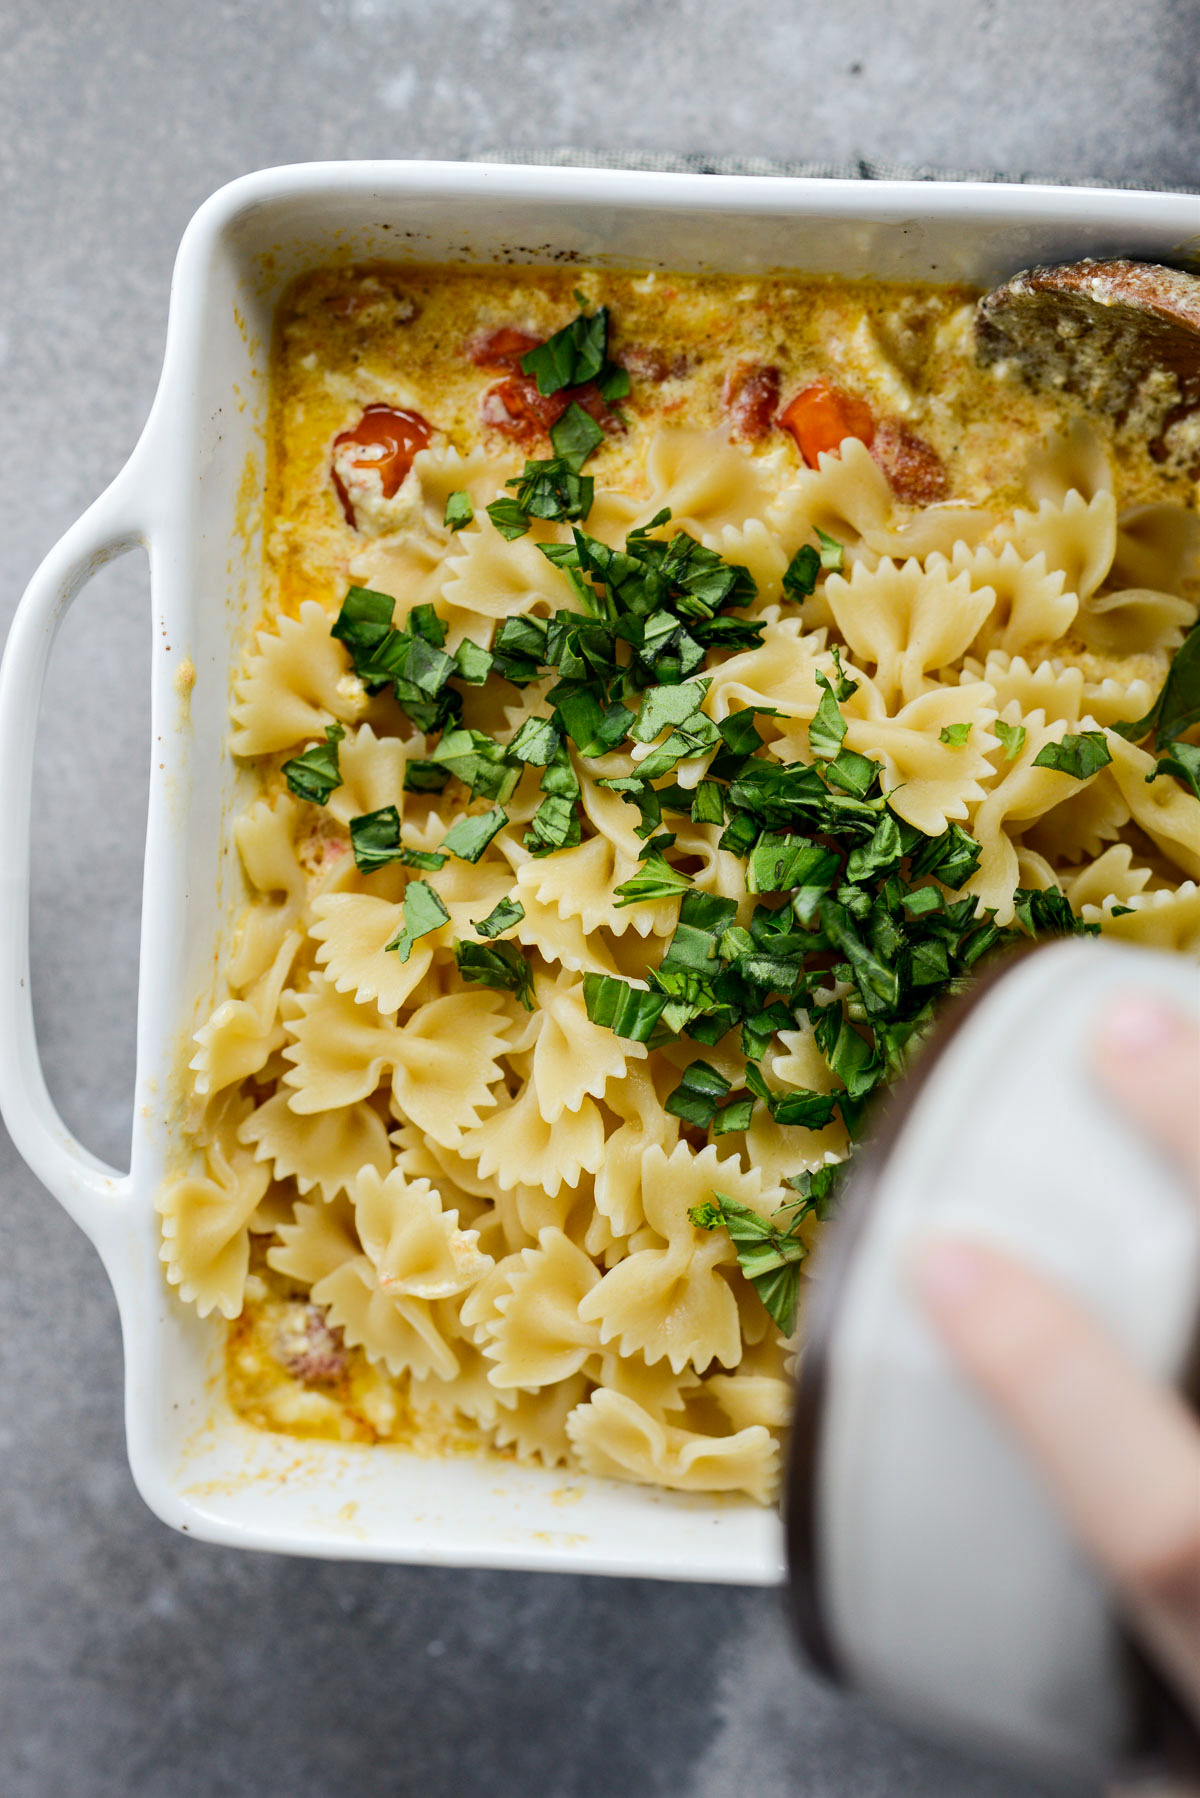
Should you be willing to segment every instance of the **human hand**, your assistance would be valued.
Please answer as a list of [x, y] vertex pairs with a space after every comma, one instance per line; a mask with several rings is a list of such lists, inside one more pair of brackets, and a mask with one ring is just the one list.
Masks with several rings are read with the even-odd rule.
[[[943, 1238], [926, 1245], [914, 1270], [924, 1301], [939, 1333], [1028, 1450], [1084, 1547], [1112, 1580], [1135, 1631], [1194, 1714], [1200, 1719], [1200, 1427], [1176, 1392], [1148, 1383], [1095, 1320], [1051, 1282], [1004, 1253], [960, 1239]], [[1130, 994], [1100, 1021], [1096, 1071], [1115, 1099], [1200, 1186], [1200, 1032], [1156, 1001]]]

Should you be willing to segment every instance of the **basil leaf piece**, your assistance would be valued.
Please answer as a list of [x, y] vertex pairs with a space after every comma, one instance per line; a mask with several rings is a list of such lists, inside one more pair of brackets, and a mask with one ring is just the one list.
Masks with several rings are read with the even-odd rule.
[[474, 518], [474, 506], [468, 490], [455, 490], [448, 495], [443, 522], [445, 528], [456, 532], [472, 522]]
[[808, 910], [832, 884], [838, 870], [838, 856], [832, 851], [803, 838], [763, 832], [750, 855], [747, 873], [747, 890], [752, 893], [791, 892], [796, 889], [805, 889], [806, 895], [815, 892], [815, 898], [806, 897], [802, 903], [803, 909]]
[[753, 1096], [732, 1101], [717, 1110], [710, 1126], [712, 1136], [718, 1136], [733, 1132], [746, 1130], [751, 1123], [755, 1102]]
[[503, 496], [487, 505], [486, 511], [494, 526], [507, 541], [513, 541], [525, 535], [529, 529], [529, 518], [514, 498]]
[[561, 329], [521, 358], [522, 372], [536, 379], [539, 393], [545, 397], [568, 387], [575, 387], [596, 379], [604, 368], [607, 353], [608, 313], [606, 308], [600, 308], [590, 317], [582, 313]]
[[800, 1195], [798, 1199], [776, 1213], [781, 1220], [785, 1212], [795, 1212], [797, 1224], [805, 1215], [813, 1214], [821, 1223], [828, 1220], [847, 1171], [847, 1162], [826, 1163], [820, 1168], [787, 1178], [786, 1183]]
[[1056, 743], [1047, 743], [1033, 760], [1032, 766], [1050, 768], [1080, 780], [1088, 779], [1112, 761], [1103, 730], [1067, 733]]
[[650, 1039], [667, 1004], [667, 995], [634, 987], [620, 978], [596, 973], [585, 973], [583, 983], [585, 1006], [589, 1021], [612, 1029], [615, 1034], [632, 1041], [644, 1043]]
[[840, 709], [833, 685], [821, 671], [817, 670], [814, 677], [823, 690], [817, 710], [809, 726], [809, 742], [814, 756], [824, 761], [831, 761], [840, 753], [847, 726]]
[[525, 719], [508, 746], [508, 754], [524, 764], [544, 767], [554, 759], [561, 745], [561, 736], [551, 716], [530, 716]]
[[770, 1109], [774, 1121], [783, 1126], [801, 1127], [816, 1130], [823, 1128], [832, 1121], [838, 1102], [837, 1093], [822, 1093], [812, 1089], [797, 1089], [773, 1094]]
[[450, 772], [429, 759], [414, 758], [407, 761], [405, 765], [403, 784], [405, 790], [426, 793], [443, 791], [450, 777]]
[[1200, 747], [1180, 740], [1169, 745], [1159, 757], [1154, 771], [1146, 777], [1147, 785], [1165, 775], [1173, 775], [1200, 800]]
[[607, 361], [596, 381], [597, 388], [607, 404], [629, 396], [631, 389], [630, 377], [626, 367]]
[[783, 593], [799, 603], [814, 592], [822, 564], [820, 552], [813, 545], [803, 545], [795, 553], [782, 578]]
[[473, 729], [462, 728], [446, 732], [428, 760], [457, 778], [470, 789], [472, 797], [483, 796], [502, 804], [511, 796], [521, 776], [521, 765], [510, 759], [504, 747], [483, 733]]
[[403, 904], [403, 926], [394, 938], [385, 945], [386, 950], [395, 951], [402, 964], [408, 960], [414, 943], [422, 937], [435, 931], [449, 920], [449, 914], [439, 895], [424, 880], [410, 880], [405, 888]]
[[581, 841], [581, 827], [574, 801], [559, 795], [549, 794], [539, 805], [522, 840], [524, 846], [537, 858], [563, 848], [577, 846]]
[[485, 685], [495, 662], [492, 654], [466, 637], [460, 644], [454, 654], [455, 676], [470, 685]]
[[851, 1099], [865, 1098], [874, 1088], [882, 1076], [882, 1066], [873, 1048], [853, 1027], [843, 1014], [841, 1006], [836, 1002], [817, 1007], [814, 1018], [814, 1033], [817, 1044], [829, 1067], [842, 1081]]
[[1020, 752], [1026, 740], [1027, 733], [1025, 725], [1010, 725], [997, 718], [990, 727], [999, 738], [1004, 747], [1003, 761], [1009, 762], [1015, 759]]
[[317, 805], [326, 805], [333, 791], [341, 784], [338, 746], [345, 736], [345, 727], [336, 722], [327, 727], [324, 743], [312, 745], [300, 755], [284, 763], [282, 770], [292, 793], [298, 798]]
[[717, 1111], [717, 1101], [730, 1092], [730, 1082], [708, 1063], [698, 1059], [685, 1068], [678, 1085], [663, 1103], [665, 1111], [696, 1127], [706, 1129], [712, 1121]]
[[716, 1190], [712, 1203], [690, 1208], [688, 1217], [695, 1227], [710, 1230], [723, 1223], [736, 1250], [741, 1271], [755, 1289], [774, 1322], [788, 1335], [794, 1331], [798, 1306], [800, 1266], [808, 1252], [799, 1235], [781, 1225], [792, 1209], [785, 1206], [769, 1220], [727, 1195]]
[[472, 924], [473, 930], [481, 937], [491, 939], [499, 936], [521, 922], [525, 916], [525, 910], [521, 902], [506, 898], [499, 901], [486, 918]]
[[637, 872], [614, 889], [614, 905], [619, 909], [639, 902], [668, 898], [687, 893], [692, 887], [691, 878], [670, 865], [660, 853], [648, 854]]
[[1099, 934], [1099, 925], [1088, 925], [1076, 916], [1062, 891], [1055, 886], [1044, 890], [1018, 888], [1014, 895], [1014, 903], [1017, 920], [1030, 936], [1069, 936], [1079, 934]]
[[703, 679], [672, 686], [660, 686], [650, 689], [644, 694], [637, 715], [628, 733], [639, 744], [652, 744], [665, 728], [685, 725], [700, 714], [701, 704], [711, 684], [711, 679]]
[[910, 858], [910, 873], [913, 878], [932, 876], [956, 891], [977, 871], [982, 859], [982, 846], [957, 824], [952, 824], [939, 837], [925, 839], [923, 846]]
[[955, 747], [961, 747], [967, 743], [972, 727], [971, 723], [967, 721], [953, 723], [943, 727], [939, 734], [939, 741], [944, 744]]
[[443, 648], [446, 638], [446, 626], [431, 603], [423, 603], [412, 608], [406, 620], [406, 630], [411, 635], [420, 637], [435, 648]]
[[818, 527], [813, 527], [820, 546], [820, 566], [828, 572], [842, 573], [844, 566], [844, 545]]
[[780, 715], [775, 708], [747, 708], [741, 711], [730, 714], [718, 724], [718, 728], [722, 741], [731, 754], [746, 757], [750, 756], [763, 746], [764, 740], [754, 723], [755, 717], [776, 717]]
[[1163, 686], [1150, 710], [1141, 719], [1112, 726], [1121, 736], [1135, 743], [1152, 732], [1154, 749], [1181, 736], [1183, 732], [1200, 720], [1200, 620], [1196, 620], [1172, 659]]
[[724, 812], [723, 789], [719, 782], [709, 779], [703, 779], [697, 785], [691, 812], [692, 822], [724, 825]]
[[[604, 432], [587, 411], [573, 400], [564, 414], [551, 429], [549, 435], [556, 457], [561, 459], [575, 474], [579, 473], [588, 458], [604, 441]], [[585, 512], [574, 515], [586, 516]]]
[[465, 816], [456, 821], [443, 839], [440, 847], [443, 851], [469, 863], [476, 863], [494, 838], [508, 824], [508, 816], [502, 807], [497, 806], [482, 814]]
[[367, 663], [374, 652], [390, 633], [395, 602], [391, 597], [373, 590], [351, 585], [330, 632], [331, 636], [346, 643], [357, 673], [361, 674], [360, 661]]
[[[586, 517], [594, 501], [594, 483], [591, 477], [582, 476], [563, 458], [557, 456], [548, 459], [527, 460], [522, 474], [505, 484], [516, 490], [516, 505], [526, 520], [533, 517], [545, 520], [578, 520]], [[509, 523], [506, 517], [503, 528], [508, 535]]]
[[526, 956], [518, 946], [510, 942], [482, 943], [456, 940], [453, 945], [455, 961], [461, 979], [468, 985], [483, 985], [504, 991], [511, 991], [526, 1010], [532, 1011], [534, 1004], [532, 971]]
[[365, 874], [399, 859], [402, 853], [400, 816], [396, 806], [389, 806], [351, 819], [349, 829], [356, 866], [359, 872]]

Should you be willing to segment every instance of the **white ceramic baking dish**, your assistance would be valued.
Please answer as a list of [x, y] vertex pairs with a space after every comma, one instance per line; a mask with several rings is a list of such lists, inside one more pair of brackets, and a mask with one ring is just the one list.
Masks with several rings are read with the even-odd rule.
[[[163, 375], [147, 426], [125, 469], [43, 561], [17, 610], [0, 676], [0, 778], [9, 814], [0, 884], [0, 1110], [22, 1155], [95, 1243], [116, 1291], [124, 1333], [128, 1446], [133, 1475], [150, 1508], [171, 1525], [211, 1540], [290, 1553], [766, 1583], [782, 1576], [782, 1538], [776, 1514], [746, 1504], [666, 1494], [481, 1458], [429, 1459], [394, 1449], [304, 1443], [251, 1430], [232, 1414], [222, 1394], [223, 1321], [200, 1321], [169, 1293], [160, 1269], [154, 1198], [178, 1128], [179, 1074], [197, 1018], [213, 1002], [218, 950], [242, 898], [228, 831], [239, 777], [228, 750], [226, 711], [231, 667], [255, 593], [262, 548], [251, 494], [261, 491], [272, 309], [286, 283], [304, 268], [350, 258], [543, 265], [568, 261], [609, 266], [757, 273], [782, 269], [921, 280], [990, 282], [1032, 262], [1113, 253], [1178, 258], [1200, 243], [1200, 202], [1195, 197], [1049, 188], [732, 178], [431, 163], [338, 163], [269, 170], [229, 184], [201, 207], [186, 231], [175, 268]], [[153, 747], [145, 873], [134, 1137], [128, 1174], [105, 1167], [71, 1136], [53, 1109], [40, 1070], [28, 984], [29, 823], [34, 731], [43, 677], [58, 623], [95, 569], [140, 543], [150, 552], [153, 617]], [[189, 703], [178, 675], [187, 657], [197, 672]]]

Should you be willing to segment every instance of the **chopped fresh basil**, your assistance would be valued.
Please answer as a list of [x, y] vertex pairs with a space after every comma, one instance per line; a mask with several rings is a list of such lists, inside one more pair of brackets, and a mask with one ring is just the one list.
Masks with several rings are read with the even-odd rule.
[[301, 799], [317, 805], [326, 805], [333, 791], [341, 784], [338, 746], [345, 736], [344, 725], [336, 722], [325, 729], [325, 743], [311, 745], [303, 754], [284, 763], [283, 771], [291, 792]]
[[469, 863], [476, 863], [493, 839], [509, 821], [503, 807], [497, 806], [484, 813], [465, 816], [457, 820], [439, 845], [443, 851]]
[[443, 521], [445, 528], [456, 532], [474, 520], [474, 506], [469, 492], [465, 490], [455, 490], [448, 496]]
[[1165, 775], [1173, 775], [1200, 800], [1200, 746], [1181, 741], [1169, 743], [1158, 759], [1155, 769], [1146, 778], [1147, 784]]
[[664, 1102], [664, 1108], [668, 1113], [697, 1128], [707, 1129], [717, 1113], [718, 1102], [730, 1092], [730, 1082], [708, 1063], [698, 1059], [685, 1069], [677, 1086]]
[[456, 965], [460, 976], [466, 984], [483, 985], [513, 993], [526, 1010], [533, 1010], [533, 992], [532, 971], [525, 955], [518, 946], [510, 942], [478, 943], [456, 940], [453, 946]]
[[645, 1043], [650, 1039], [668, 1001], [664, 994], [637, 988], [616, 977], [586, 972], [583, 981], [585, 1006], [588, 1017], [592, 1022], [612, 1029], [615, 1034], [632, 1041]]
[[844, 545], [818, 527], [813, 527], [820, 545], [820, 565], [825, 571], [840, 573], [844, 567]]
[[1025, 725], [1010, 725], [997, 718], [991, 726], [1004, 748], [1003, 761], [1010, 762], [1018, 756], [1026, 740], [1027, 733]]
[[1033, 760], [1032, 766], [1053, 769], [1079, 780], [1088, 779], [1113, 760], [1104, 733], [1098, 730], [1079, 733], [1066, 733], [1058, 743], [1047, 743]]
[[809, 727], [809, 741], [813, 754], [822, 761], [831, 761], [840, 754], [847, 727], [841, 712], [834, 686], [822, 672], [817, 670], [815, 674], [817, 682], [823, 690], [820, 702]]
[[374, 653], [391, 632], [395, 601], [389, 596], [369, 589], [351, 585], [329, 634], [344, 642], [351, 656], [356, 672], [362, 675], [362, 666], [368, 666]]
[[521, 902], [506, 898], [498, 902], [486, 918], [472, 924], [473, 929], [477, 935], [487, 939], [498, 937], [521, 922], [525, 916], [525, 910]]
[[1014, 895], [1016, 916], [1023, 929], [1031, 936], [1090, 934], [1097, 934], [1100, 926], [1084, 924], [1073, 912], [1067, 899], [1060, 889], [1053, 887], [1048, 889], [1018, 889]]
[[646, 901], [675, 897], [689, 891], [692, 885], [690, 877], [671, 866], [660, 853], [647, 854], [637, 873], [616, 887], [614, 905], [619, 908]]
[[590, 317], [582, 313], [548, 339], [525, 354], [521, 360], [522, 372], [535, 378], [539, 393], [547, 397], [565, 388], [576, 387], [597, 379], [604, 369], [607, 355], [608, 309], [600, 308]]
[[[526, 521], [531, 518], [553, 521], [578, 520], [586, 518], [594, 499], [594, 483], [591, 476], [582, 476], [575, 465], [557, 454], [554, 458], [527, 461], [522, 474], [506, 483], [516, 491], [515, 504]], [[506, 513], [503, 522], [496, 517], [494, 507], [488, 507], [494, 523], [508, 535], [511, 529], [513, 537], [523, 534], [515, 529], [515, 521]], [[577, 408], [585, 419], [588, 415]]]
[[782, 584], [785, 595], [799, 602], [813, 593], [822, 567], [822, 560], [819, 551], [811, 545], [803, 545], [792, 558], [782, 578]]
[[577, 475], [588, 458], [604, 441], [604, 431], [583, 407], [573, 401], [550, 431], [550, 441], [556, 455]]
[[414, 944], [420, 938], [433, 932], [449, 921], [449, 914], [439, 895], [424, 880], [410, 880], [405, 889], [403, 905], [403, 927], [385, 946], [387, 950], [396, 952], [401, 963], [407, 962]]
[[494, 526], [507, 541], [513, 541], [525, 535], [529, 529], [529, 517], [514, 498], [503, 496], [487, 505], [486, 511]]
[[691, 812], [692, 821], [698, 823], [723, 824], [725, 820], [723, 796], [723, 788], [717, 780], [703, 779], [697, 785]]
[[1200, 720], [1200, 620], [1196, 620], [1172, 659], [1162, 688], [1148, 713], [1137, 721], [1116, 724], [1112, 728], [1130, 741], [1138, 742], [1151, 733], [1155, 749], [1182, 736], [1183, 732]]
[[[712, 1202], [689, 1209], [689, 1218], [695, 1227], [709, 1230], [724, 1226], [735, 1248], [741, 1272], [755, 1288], [766, 1310], [785, 1335], [790, 1335], [795, 1327], [798, 1307], [800, 1267], [808, 1252], [789, 1216], [793, 1207], [784, 1207], [768, 1220], [752, 1209], [717, 1190]], [[785, 1217], [791, 1227], [781, 1227]]]
[[561, 737], [552, 717], [530, 716], [524, 720], [508, 747], [509, 754], [524, 764], [544, 767], [554, 758], [560, 748]]
[[493, 669], [494, 659], [491, 653], [465, 637], [454, 654], [455, 676], [470, 685], [485, 685]]
[[485, 734], [473, 729], [461, 728], [446, 732], [429, 759], [468, 786], [472, 797], [482, 796], [503, 804], [511, 795], [520, 779], [521, 765], [510, 758], [504, 747]]
[[401, 858], [402, 850], [400, 814], [395, 806], [389, 806], [351, 819], [349, 829], [356, 866], [360, 873], [366, 874]]
[[939, 741], [944, 744], [955, 747], [961, 747], [967, 743], [972, 727], [970, 721], [952, 723], [942, 728], [939, 734]]
[[428, 759], [414, 758], [405, 762], [403, 786], [406, 791], [429, 793], [443, 791], [450, 777], [449, 771]]

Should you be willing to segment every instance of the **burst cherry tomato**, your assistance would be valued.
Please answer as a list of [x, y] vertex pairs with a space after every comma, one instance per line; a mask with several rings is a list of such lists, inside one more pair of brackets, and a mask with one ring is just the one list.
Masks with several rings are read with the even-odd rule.
[[732, 437], [746, 441], [757, 441], [766, 435], [774, 423], [780, 396], [780, 376], [777, 367], [743, 363], [730, 370], [723, 383], [722, 400], [730, 418]]
[[621, 422], [609, 409], [594, 382], [546, 395], [540, 393], [534, 378], [514, 373], [492, 385], [481, 397], [481, 416], [486, 426], [514, 439], [526, 449], [533, 448], [542, 441], [572, 403], [580, 405], [606, 433], [622, 430]]
[[874, 421], [869, 406], [826, 380], [820, 379], [804, 389], [792, 399], [780, 416], [779, 422], [792, 434], [806, 463], [811, 467], [817, 467], [820, 453], [836, 453], [846, 437], [858, 438], [869, 448], [874, 438]]
[[469, 352], [472, 362], [482, 367], [518, 372], [521, 358], [538, 344], [539, 339], [515, 327], [503, 326], [478, 336], [470, 345]]
[[406, 477], [416, 454], [430, 443], [433, 430], [421, 414], [379, 403], [367, 406], [357, 427], [338, 435], [334, 441], [335, 462], [332, 472], [332, 479], [347, 520], [354, 527], [355, 521], [353, 502], [337, 470], [337, 451], [352, 447], [361, 453], [348, 456], [351, 468], [366, 470], [373, 469], [378, 472], [384, 497], [391, 498]]
[[532, 447], [561, 418], [571, 399], [565, 389], [551, 395], [541, 395], [533, 378], [514, 373], [487, 389], [481, 399], [481, 417], [487, 426], [513, 438], [525, 447]]

